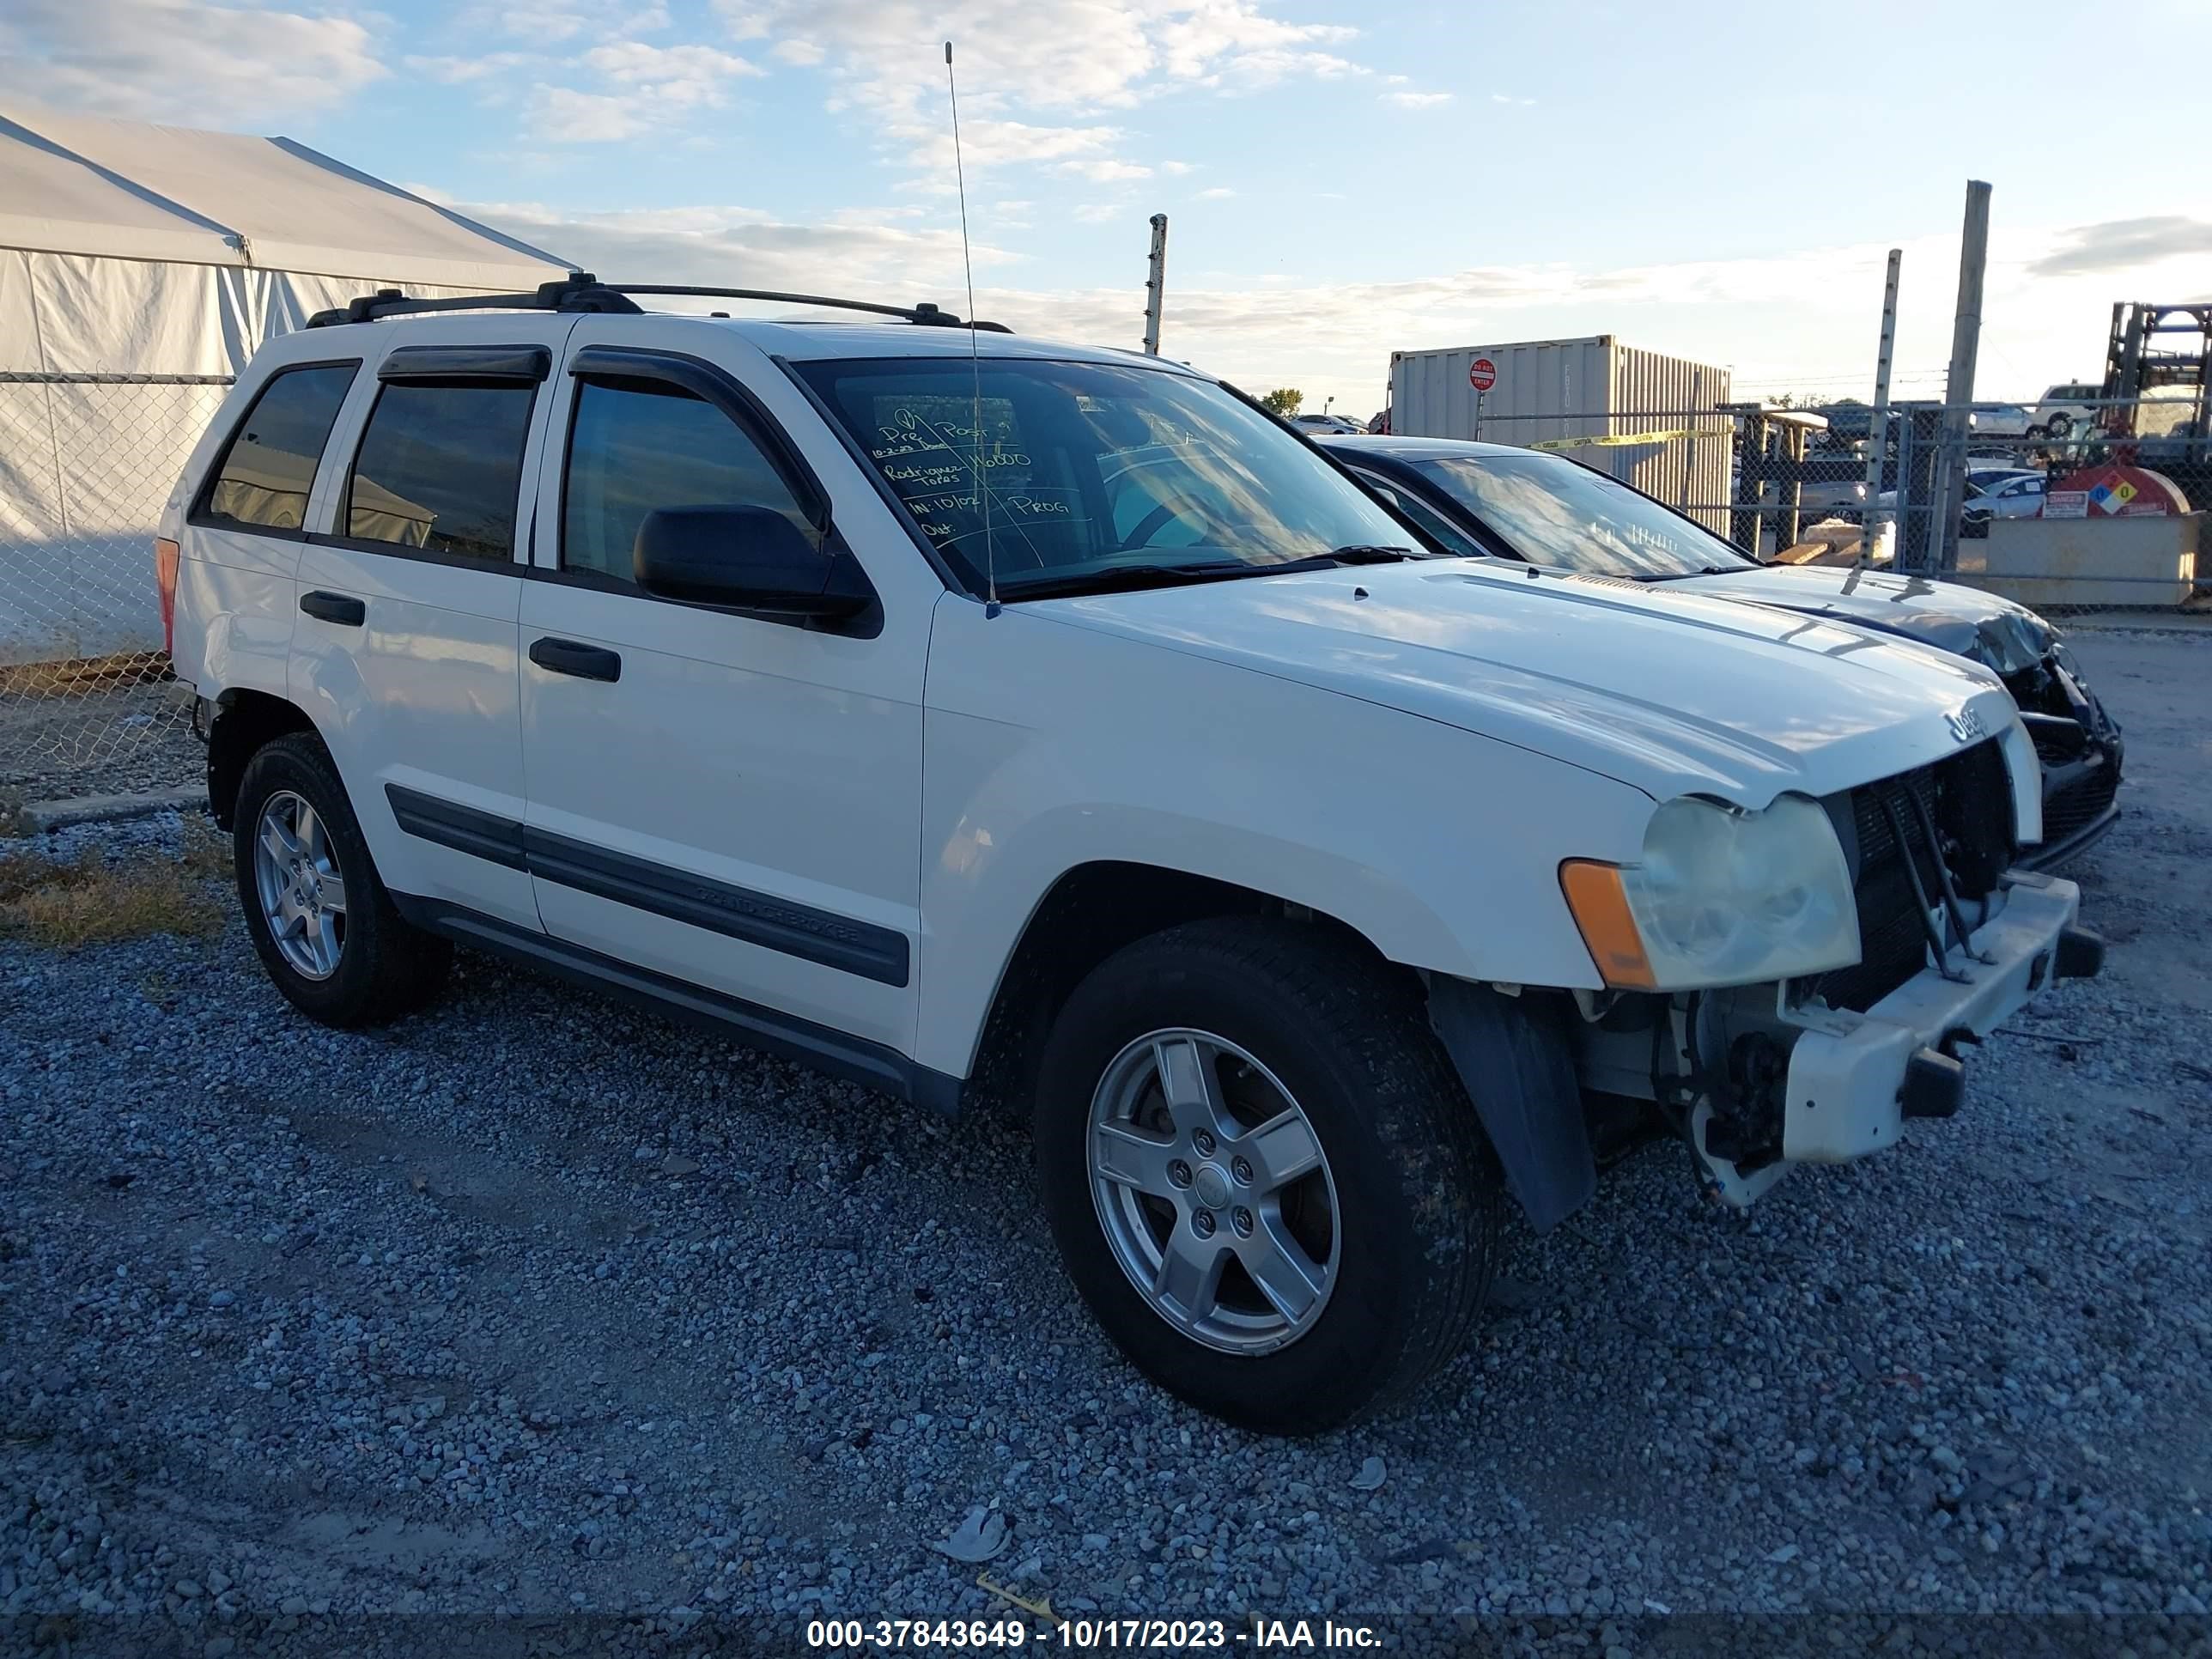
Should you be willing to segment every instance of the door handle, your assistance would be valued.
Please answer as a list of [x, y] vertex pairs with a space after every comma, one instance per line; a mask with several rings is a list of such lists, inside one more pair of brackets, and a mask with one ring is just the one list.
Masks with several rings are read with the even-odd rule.
[[314, 591], [301, 596], [298, 608], [307, 615], [337, 625], [356, 627], [363, 625], [365, 619], [365, 604], [361, 599], [323, 591]]
[[620, 680], [621, 657], [614, 651], [552, 637], [541, 637], [532, 643], [527, 653], [531, 662], [550, 672], [608, 683]]

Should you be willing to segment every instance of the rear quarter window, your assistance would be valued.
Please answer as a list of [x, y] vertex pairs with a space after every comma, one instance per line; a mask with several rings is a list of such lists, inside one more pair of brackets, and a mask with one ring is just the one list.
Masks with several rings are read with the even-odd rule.
[[321, 456], [335, 419], [359, 368], [358, 362], [305, 366], [278, 370], [261, 389], [213, 468], [198, 520], [263, 530], [301, 532]]

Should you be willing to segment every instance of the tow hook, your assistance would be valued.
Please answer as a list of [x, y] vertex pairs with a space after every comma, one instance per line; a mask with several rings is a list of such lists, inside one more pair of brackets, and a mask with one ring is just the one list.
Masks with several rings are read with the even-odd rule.
[[1922, 1046], [1909, 1058], [1899, 1097], [1901, 1115], [1905, 1118], [1948, 1118], [1955, 1115], [1963, 1103], [1965, 1092], [1965, 1067], [1962, 1060], [1936, 1047]]
[[2054, 978], [2060, 979], [2096, 977], [2101, 970], [2106, 952], [2106, 942], [2096, 931], [2070, 924], [2063, 929], [2057, 942], [2053, 968]]

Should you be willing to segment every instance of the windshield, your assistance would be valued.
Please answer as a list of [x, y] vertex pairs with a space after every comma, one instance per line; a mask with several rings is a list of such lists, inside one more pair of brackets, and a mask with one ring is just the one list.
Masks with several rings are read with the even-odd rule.
[[1571, 460], [1532, 452], [1440, 458], [1407, 457], [1410, 465], [1467, 508], [1517, 554], [1534, 563], [1588, 574], [1649, 580], [1748, 568], [1754, 564], [1730, 544], [1621, 483]]
[[986, 525], [1000, 596], [1079, 591], [1087, 577], [1101, 586], [1248, 574], [1340, 554], [1375, 556], [1379, 547], [1419, 551], [1405, 527], [1300, 441], [1218, 386], [1185, 374], [1132, 365], [984, 358], [979, 380], [966, 358], [800, 362], [793, 367], [829, 405], [959, 578], [978, 596], [986, 592]]

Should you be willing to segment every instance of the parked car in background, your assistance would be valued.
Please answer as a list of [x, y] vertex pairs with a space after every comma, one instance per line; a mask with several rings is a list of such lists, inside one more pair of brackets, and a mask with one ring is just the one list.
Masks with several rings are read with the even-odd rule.
[[[161, 515], [155, 569], [254, 951], [295, 1008], [338, 1028], [394, 1018], [437, 994], [456, 941], [950, 1112], [975, 1099], [1029, 1109], [1040, 1215], [1077, 1290], [1134, 1365], [1198, 1407], [1260, 1430], [1311, 1432], [1407, 1400], [1451, 1362], [1486, 1300], [1509, 1193], [1540, 1228], [1593, 1196], [1598, 1091], [1681, 1137], [1704, 1194], [1746, 1205], [1799, 1164], [1882, 1152], [1963, 1103], [1960, 1046], [2102, 960], [2071, 883], [2008, 872], [2044, 836], [2033, 733], [1987, 668], [1813, 617], [1479, 558], [1440, 558], [1345, 470], [1215, 380], [1170, 361], [970, 330], [933, 307], [860, 325], [668, 315], [580, 274], [526, 295], [360, 301], [267, 343], [240, 376]], [[737, 1199], [713, 1224], [756, 1251], [792, 1246], [788, 1215]]]
[[2099, 408], [2095, 401], [2104, 395], [2101, 385], [2085, 383], [2060, 383], [2051, 386], [2027, 411], [2029, 421], [2027, 435], [2066, 437], [2079, 428], [2085, 430], [2098, 424]]
[[1846, 453], [1808, 453], [1804, 463], [1797, 496], [1803, 522], [1838, 521], [1856, 524], [1863, 520], [1867, 497], [1864, 465]]
[[[1962, 509], [1970, 514], [1982, 510], [1977, 505], [1990, 490], [2008, 481], [2021, 478], [2043, 478], [2041, 472], [1999, 462], [1970, 459], [1967, 465], [1967, 477], [1963, 484]], [[1877, 507], [1893, 514], [1897, 508], [1898, 491], [1893, 489], [1880, 491], [1875, 498]]]
[[2045, 477], [2039, 472], [1973, 475], [1970, 480], [1978, 489], [1971, 508], [1984, 518], [2014, 519], [2035, 517], [2040, 514], [2045, 499]]
[[1822, 448], [1846, 450], [1871, 439], [1874, 411], [1872, 405], [1853, 399], [1844, 399], [1834, 404], [1820, 406], [1816, 411], [1828, 422], [1825, 433], [1817, 435]]
[[1969, 411], [1967, 420], [1971, 434], [1983, 437], [2009, 437], [2027, 435], [2032, 419], [2025, 408], [2015, 404], [1984, 404], [1977, 406]]
[[2014, 696], [2044, 763], [2044, 814], [2051, 838], [2027, 861], [2039, 868], [2058, 868], [2103, 834], [2115, 820], [2124, 750], [2121, 732], [2083, 679], [2056, 629], [2026, 606], [1965, 586], [1856, 568], [1759, 564], [1691, 520], [1621, 483], [1563, 457], [1498, 445], [1440, 440], [1374, 437], [1322, 440], [1323, 446], [1442, 545], [1455, 552], [1492, 555], [1682, 592], [1721, 596], [1850, 623], [1960, 654], [1998, 673]]
[[1324, 434], [1361, 434], [1367, 429], [1363, 424], [1347, 417], [1328, 413], [1305, 413], [1291, 416], [1291, 422], [1310, 435]]

